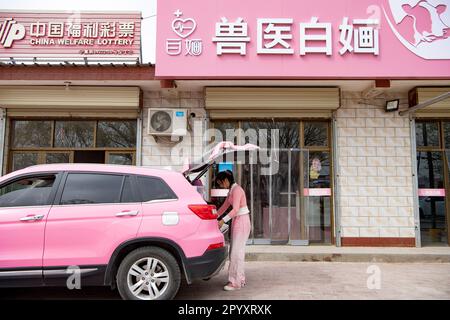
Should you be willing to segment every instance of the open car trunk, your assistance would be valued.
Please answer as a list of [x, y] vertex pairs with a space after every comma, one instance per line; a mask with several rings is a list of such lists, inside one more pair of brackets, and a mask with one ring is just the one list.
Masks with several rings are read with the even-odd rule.
[[255, 145], [251, 144], [246, 144], [241, 146], [235, 145], [229, 141], [225, 141], [218, 144], [208, 152], [204, 154], [198, 164], [190, 165], [190, 167], [182, 172], [186, 178], [192, 185], [196, 185], [199, 180], [209, 169], [214, 163], [219, 160], [224, 158], [224, 156], [231, 154], [235, 154], [239, 152], [250, 151], [259, 149], [259, 147]]

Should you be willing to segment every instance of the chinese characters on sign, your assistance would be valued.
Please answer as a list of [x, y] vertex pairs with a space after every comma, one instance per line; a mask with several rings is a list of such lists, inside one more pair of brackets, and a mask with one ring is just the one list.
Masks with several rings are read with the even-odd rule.
[[221, 55], [224, 53], [237, 53], [241, 55], [246, 55], [246, 47], [250, 39], [247, 35], [248, 31], [247, 23], [244, 23], [242, 18], [238, 18], [235, 23], [230, 23], [226, 18], [222, 18], [222, 22], [216, 24], [216, 29], [215, 36], [211, 41], [216, 42], [217, 51], [217, 55]]
[[[38, 21], [30, 24], [30, 44], [35, 45], [52, 45], [56, 44], [63, 45], [95, 45], [131, 45], [134, 41], [135, 22], [108, 22], [100, 23], [96, 22], [82, 23], [77, 23], [51, 22], [45, 23]], [[58, 38], [59, 40], [53, 39]]]
[[22, 12], [0, 12], [0, 58], [6, 57], [21, 58], [32, 57], [47, 58], [59, 58], [63, 57], [66, 59], [82, 57], [93, 55], [105, 57], [124, 58], [134, 60], [140, 58], [140, 24], [141, 16], [140, 12], [95, 13], [71, 12], [53, 12], [49, 13], [43, 12], [32, 13]]
[[[309, 53], [317, 53], [329, 56], [333, 54], [332, 24], [327, 22], [319, 22], [319, 17], [312, 17], [309, 22], [299, 22], [299, 48], [294, 48], [291, 42], [294, 38], [293, 32], [294, 20], [290, 18], [258, 18], [256, 22], [257, 28], [257, 54], [262, 55], [274, 54], [279, 55], [293, 55], [297, 51], [301, 57]], [[351, 20], [345, 16], [339, 26], [339, 43], [342, 47], [339, 51], [340, 56], [349, 53], [363, 53], [379, 55], [379, 19], [355, 19]], [[241, 17], [231, 21], [223, 16], [220, 21], [215, 24], [215, 36], [211, 39], [216, 47], [216, 53], [219, 57], [224, 54], [237, 54], [243, 56], [247, 55], [247, 46], [251, 41], [248, 30], [248, 23]], [[183, 48], [183, 38], [185, 49], [185, 55], [199, 56], [202, 52], [202, 39], [186, 39], [194, 32], [197, 27], [195, 20], [191, 18], [184, 19], [180, 18], [182, 13], [179, 9], [174, 13], [177, 18], [172, 23], [172, 30], [180, 38], [166, 39], [166, 54], [171, 55], [181, 55]]]

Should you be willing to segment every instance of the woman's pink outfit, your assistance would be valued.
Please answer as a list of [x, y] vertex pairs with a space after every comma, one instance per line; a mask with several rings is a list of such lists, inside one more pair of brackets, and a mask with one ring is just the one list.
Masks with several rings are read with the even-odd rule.
[[219, 216], [225, 212], [231, 204], [232, 210], [222, 219], [226, 222], [232, 219], [231, 248], [228, 271], [229, 275], [229, 281], [234, 287], [239, 288], [245, 285], [245, 272], [244, 268], [245, 256], [245, 246], [250, 234], [251, 224], [244, 189], [235, 183], [231, 187], [227, 197], [224, 203], [217, 212]]

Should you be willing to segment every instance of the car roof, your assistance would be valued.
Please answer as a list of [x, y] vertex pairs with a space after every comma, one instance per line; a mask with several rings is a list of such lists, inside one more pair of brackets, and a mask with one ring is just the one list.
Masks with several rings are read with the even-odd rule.
[[167, 176], [180, 175], [181, 173], [171, 170], [162, 169], [125, 165], [97, 164], [69, 163], [65, 164], [47, 164], [31, 166], [23, 169], [12, 172], [1, 178], [5, 178], [8, 176], [14, 176], [24, 174], [46, 172], [71, 171], [100, 172], [109, 173], [132, 174], [136, 174], [156, 176], [162, 177]]

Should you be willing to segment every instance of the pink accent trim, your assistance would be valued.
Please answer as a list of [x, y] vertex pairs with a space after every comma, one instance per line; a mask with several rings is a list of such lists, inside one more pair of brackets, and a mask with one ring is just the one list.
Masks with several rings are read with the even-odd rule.
[[419, 196], [430, 197], [445, 197], [445, 189], [418, 189], [418, 194]]
[[227, 189], [211, 189], [211, 197], [227, 197], [228, 195], [229, 190]]
[[329, 188], [305, 188], [304, 191], [304, 196], [331, 196], [331, 189]]

